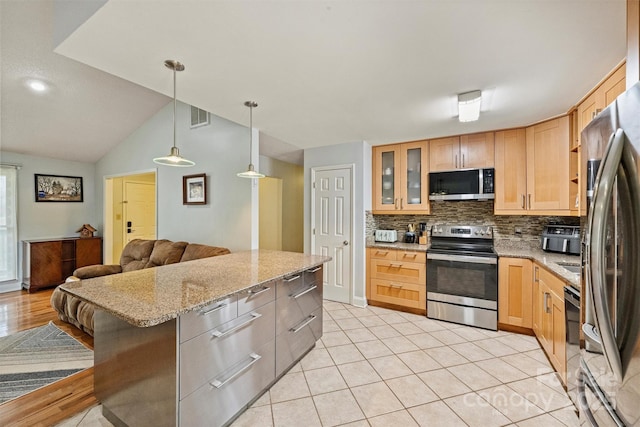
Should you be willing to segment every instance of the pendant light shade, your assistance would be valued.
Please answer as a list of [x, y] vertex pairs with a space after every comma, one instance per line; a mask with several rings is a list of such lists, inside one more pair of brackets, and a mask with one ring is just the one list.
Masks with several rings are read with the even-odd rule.
[[253, 165], [251, 160], [252, 154], [252, 138], [253, 134], [252, 129], [252, 112], [253, 108], [259, 105], [255, 102], [251, 101], [247, 101], [243, 104], [250, 108], [250, 124], [249, 128], [250, 138], [250, 162], [247, 171], [241, 172], [237, 174], [238, 177], [247, 178], [263, 178], [266, 176], [256, 171]]
[[183, 64], [175, 60], [165, 60], [164, 65], [173, 71], [173, 86], [174, 90], [173, 95], [173, 102], [174, 106], [173, 117], [173, 145], [168, 156], [154, 158], [153, 161], [158, 164], [171, 166], [184, 167], [190, 167], [195, 165], [195, 163], [180, 156], [179, 150], [176, 146], [176, 106], [177, 102], [176, 95], [176, 71], [183, 71], [185, 68]]

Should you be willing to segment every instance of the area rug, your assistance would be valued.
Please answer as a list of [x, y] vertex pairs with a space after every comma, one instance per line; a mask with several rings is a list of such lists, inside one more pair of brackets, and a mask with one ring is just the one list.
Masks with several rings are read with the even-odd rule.
[[93, 351], [87, 348], [75, 339], [50, 322], [49, 324], [24, 331], [0, 338], [0, 403], [2, 403], [66, 377], [89, 367], [93, 366]]

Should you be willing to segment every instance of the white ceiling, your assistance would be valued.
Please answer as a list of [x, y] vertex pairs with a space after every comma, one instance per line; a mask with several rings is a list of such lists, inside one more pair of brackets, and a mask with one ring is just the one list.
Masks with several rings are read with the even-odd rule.
[[[253, 124], [271, 138], [302, 148], [365, 140], [373, 145], [524, 125], [564, 113], [625, 56], [625, 0], [364, 0], [360, 1], [190, 0], [110, 0], [51, 53], [50, 37], [28, 45], [33, 33], [52, 26], [41, 2], [2, 2], [2, 148], [10, 151], [43, 150], [52, 157], [94, 161], [123, 138], [166, 103], [172, 92], [171, 73], [162, 65], [165, 58], [183, 61], [187, 69], [178, 75], [178, 99], [241, 124], [249, 124], [245, 100], [257, 100]], [[477, 89], [483, 90], [483, 113], [477, 123], [459, 123], [456, 118], [455, 94]], [[48, 78], [55, 89], [46, 101], [27, 93], [20, 81], [35, 74]], [[6, 10], [27, 9], [33, 4], [35, 19], [24, 12], [19, 19], [6, 19]], [[90, 135], [78, 135], [78, 122], [89, 122]]]

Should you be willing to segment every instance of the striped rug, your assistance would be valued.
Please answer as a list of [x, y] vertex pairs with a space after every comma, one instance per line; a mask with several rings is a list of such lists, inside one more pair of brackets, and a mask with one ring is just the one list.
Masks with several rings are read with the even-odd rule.
[[81, 370], [93, 366], [93, 351], [89, 349], [50, 322], [49, 324], [0, 338], [0, 403], [7, 401], [66, 377]]

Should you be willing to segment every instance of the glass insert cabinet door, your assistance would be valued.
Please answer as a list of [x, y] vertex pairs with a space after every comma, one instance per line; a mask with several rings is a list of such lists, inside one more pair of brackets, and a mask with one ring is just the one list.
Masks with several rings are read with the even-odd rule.
[[380, 203], [383, 205], [392, 205], [396, 204], [397, 195], [395, 193], [395, 177], [396, 169], [395, 171], [396, 151], [383, 151], [381, 154], [381, 169], [380, 173], [382, 174], [381, 179], [381, 198]]
[[422, 148], [411, 148], [406, 151], [406, 200], [403, 202], [410, 205], [422, 204], [423, 201], [421, 191], [422, 187], [421, 172], [421, 156]]

